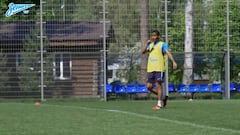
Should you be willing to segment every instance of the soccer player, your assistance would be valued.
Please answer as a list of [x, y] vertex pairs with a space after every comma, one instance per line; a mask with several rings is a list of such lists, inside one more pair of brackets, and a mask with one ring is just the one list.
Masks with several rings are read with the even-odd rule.
[[[157, 105], [156, 104], [153, 108], [154, 110], [158, 110], [166, 106], [167, 102], [167, 96], [162, 102], [162, 84], [164, 80], [165, 70], [165, 54], [167, 55], [172, 62], [173, 66], [173, 70], [177, 68], [177, 64], [174, 59], [171, 53], [168, 49], [168, 45], [165, 43], [159, 40], [160, 33], [156, 30], [153, 30], [151, 34], [151, 39], [146, 42], [142, 49], [142, 51], [143, 55], [144, 53], [149, 52], [147, 70], [148, 75], [147, 86], [148, 90], [157, 95], [158, 100]], [[154, 90], [153, 87], [154, 82], [156, 84], [157, 90]], [[162, 104], [163, 101], [163, 106]]]

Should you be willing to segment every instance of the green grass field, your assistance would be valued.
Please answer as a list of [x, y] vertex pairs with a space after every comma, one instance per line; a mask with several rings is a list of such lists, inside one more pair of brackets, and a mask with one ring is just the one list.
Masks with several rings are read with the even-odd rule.
[[152, 108], [156, 101], [127, 101], [119, 100], [105, 102], [93, 99], [86, 99], [82, 100], [72, 99], [70, 100], [50, 100], [43, 103], [39, 107], [35, 106], [33, 101], [19, 100], [10, 101], [0, 100], [0, 134], [3, 135], [155, 135], [161, 134], [164, 135], [240, 135], [240, 100], [195, 100], [191, 102], [184, 100], [170, 100], [167, 108], [159, 111], [153, 111]]

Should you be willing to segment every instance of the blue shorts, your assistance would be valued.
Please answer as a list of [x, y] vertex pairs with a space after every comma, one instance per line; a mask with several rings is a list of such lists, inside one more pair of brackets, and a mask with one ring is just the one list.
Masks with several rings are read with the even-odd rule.
[[149, 83], [164, 82], [165, 72], [148, 72], [148, 78], [147, 82]]

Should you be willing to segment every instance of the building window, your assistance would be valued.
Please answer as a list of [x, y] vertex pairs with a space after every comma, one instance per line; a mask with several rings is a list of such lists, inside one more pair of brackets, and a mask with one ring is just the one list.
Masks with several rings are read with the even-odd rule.
[[69, 53], [60, 53], [62, 54], [56, 53], [53, 62], [53, 75], [55, 80], [67, 80], [71, 79], [71, 68], [72, 70], [71, 54]]
[[23, 66], [21, 67], [26, 66], [27, 66], [27, 65], [22, 65], [27, 63], [24, 61], [28, 61], [28, 68], [28, 69], [32, 71], [35, 70], [35, 69], [37, 65], [35, 64], [38, 62], [30, 62], [29, 63], [28, 58], [25, 58], [20, 55], [22, 54], [18, 52], [14, 54], [16, 55], [15, 56], [12, 56], [11, 54], [11, 59], [14, 57], [15, 57], [16, 62], [15, 60], [16, 68], [20, 67], [18, 66]]

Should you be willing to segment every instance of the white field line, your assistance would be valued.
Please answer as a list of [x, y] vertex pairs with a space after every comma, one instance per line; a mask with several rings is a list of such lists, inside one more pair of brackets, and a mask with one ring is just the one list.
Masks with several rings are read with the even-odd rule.
[[[107, 109], [93, 108], [89, 107], [73, 106], [57, 105], [43, 104], [42, 107], [44, 106], [48, 106], [64, 108], [69, 108], [78, 109], [94, 111], [103, 111], [115, 113], [124, 114], [133, 116], [147, 119], [154, 120], [162, 121], [170, 123], [173, 123], [178, 125], [182, 125], [194, 127], [198, 128], [214, 130], [219, 131], [235, 133], [239, 133], [240, 135], [240, 130], [236, 130], [232, 129], [217, 127], [209, 126], [198, 124], [193, 123], [189, 122], [174, 120], [164, 118], [153, 116], [146, 115], [133, 112], [119, 110], [111, 109]], [[31, 105], [33, 104], [25, 103], [11, 103], [14, 104]], [[160, 109], [159, 111], [161, 111]]]

